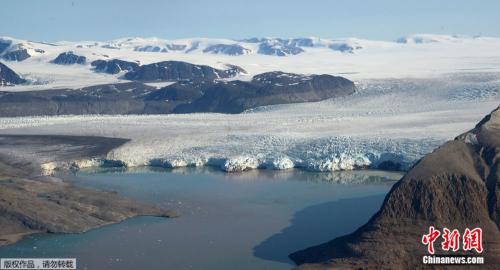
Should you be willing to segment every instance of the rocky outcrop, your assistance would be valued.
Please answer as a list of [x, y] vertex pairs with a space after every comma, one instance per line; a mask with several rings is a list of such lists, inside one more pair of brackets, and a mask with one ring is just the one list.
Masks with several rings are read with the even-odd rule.
[[152, 92], [145, 97], [146, 100], [153, 101], [167, 101], [191, 102], [203, 96], [205, 89], [213, 83], [205, 82], [195, 83], [188, 81], [182, 81]]
[[[201, 87], [203, 94], [201, 97], [187, 104], [179, 105], [174, 111], [179, 113], [184, 112], [214, 112], [239, 113], [251, 108], [268, 105], [318, 101], [330, 98], [345, 96], [352, 94], [355, 90], [354, 83], [344, 78], [327, 75], [315, 75], [309, 76], [279, 72], [268, 72], [256, 76], [249, 82], [241, 81], [219, 82]], [[161, 90], [168, 91], [174, 85]]]
[[184, 51], [187, 47], [187, 45], [181, 44], [168, 44], [166, 45], [168, 50], [173, 51]]
[[176, 214], [157, 207], [136, 202], [121, 196], [113, 192], [101, 191], [82, 188], [48, 177], [34, 180], [9, 176], [0, 177], [0, 234], [0, 246], [14, 243], [27, 234], [44, 232], [49, 233], [82, 233], [94, 228], [118, 222], [128, 218], [140, 215], [147, 215], [163, 217], [172, 217]]
[[[427, 248], [421, 244], [422, 235], [428, 233], [429, 225], [439, 229], [450, 228], [463, 232], [467, 228], [481, 227], [483, 231], [483, 239], [485, 263], [481, 269], [496, 269], [500, 263], [500, 111], [498, 108], [486, 117], [472, 130], [445, 144], [420, 160], [392, 189], [386, 197], [381, 209], [368, 222], [353, 233], [320, 245], [293, 253], [289, 257], [299, 265], [298, 269], [416, 269], [423, 268], [422, 255], [427, 254]], [[459, 251], [455, 253], [442, 251], [436, 243], [436, 254], [465, 255], [478, 255], [473, 252]]]
[[0, 38], [0, 57], [5, 60], [10, 61], [15, 61], [20, 62], [32, 57], [38, 55], [45, 53], [43, 49], [38, 48], [32, 43], [28, 41], [24, 42], [16, 41], [16, 40]]
[[29, 54], [27, 49], [25, 49], [21, 48], [21, 49], [10, 51], [5, 53], [2, 57], [4, 59], [10, 61], [19, 61], [19, 62], [27, 59], [31, 57], [31, 55]]
[[[354, 83], [344, 78], [327, 75], [313, 75], [309, 76], [278, 72], [270, 72], [255, 76], [250, 82], [242, 81], [234, 81], [186, 80], [158, 89], [139, 82], [122, 83], [91, 86], [79, 89], [57, 89], [40, 91], [0, 92], [0, 116], [60, 115], [71, 114], [75, 115], [86, 114], [157, 114], [203, 112], [238, 113], [258, 106], [304, 102], [310, 102], [349, 95], [355, 92]], [[239, 67], [231, 67], [227, 70], [235, 69]]]
[[96, 190], [78, 187], [51, 176], [40, 176], [44, 164], [75, 160], [82, 160], [103, 157], [112, 149], [128, 141], [123, 139], [96, 137], [70, 136], [0, 135], [0, 246], [14, 243], [29, 234], [42, 232], [51, 233], [79, 233], [108, 224], [119, 222], [127, 218], [140, 215], [149, 215], [163, 217], [173, 217], [177, 214], [152, 205], [143, 204], [121, 196], [114, 192]]
[[62, 65], [84, 64], [86, 63], [86, 57], [77, 55], [70, 51], [71, 52], [64, 52], [58, 55], [52, 62], [52, 63]]
[[134, 51], [145, 52], [168, 52], [166, 48], [162, 48], [158, 46], [147, 45], [145, 46], [139, 46], [134, 48]]
[[217, 69], [204, 65], [197, 65], [179, 61], [165, 61], [163, 62], [155, 63], [141, 66], [134, 71], [131, 71], [125, 74], [125, 79], [140, 81], [177, 81], [181, 80], [204, 81], [212, 81], [217, 79], [228, 78], [232, 77], [239, 73], [239, 68], [230, 68], [226, 70]]
[[209, 46], [202, 51], [205, 53], [219, 54], [232, 55], [234, 56], [237, 55], [249, 54], [250, 50], [245, 48], [240, 45], [236, 44], [215, 44], [217, 45], [213, 45]]
[[338, 51], [345, 53], [354, 53], [354, 51], [361, 49], [363, 48], [361, 46], [347, 43], [339, 42], [341, 43], [337, 42], [329, 45], [329, 48], [333, 50]]
[[139, 64], [135, 62], [131, 62], [117, 59], [113, 59], [111, 60], [96, 60], [91, 63], [91, 66], [93, 66], [97, 72], [102, 72], [110, 74], [117, 74], [123, 71], [133, 71], [139, 68]]
[[289, 40], [288, 43], [290, 46], [297, 47], [314, 47], [314, 41], [310, 38], [296, 38]]
[[7, 86], [12, 85], [25, 83], [27, 81], [23, 79], [18, 75], [11, 69], [2, 63], [0, 61], [0, 86]]
[[280, 56], [295, 55], [304, 52], [302, 48], [289, 45], [285, 43], [278, 41], [277, 41], [272, 40], [261, 43], [259, 46], [258, 52], [259, 54], [270, 55]]
[[314, 43], [312, 39], [308, 38], [283, 39], [281, 38], [251, 38], [249, 39], [244, 39], [243, 42], [255, 43], [259, 43], [258, 53], [266, 55], [283, 56], [300, 54], [305, 51], [300, 47], [313, 47]]
[[82, 89], [59, 89], [39, 91], [5, 92], [0, 92], [0, 115], [5, 116], [51, 115], [65, 115], [72, 114], [76, 115], [87, 114], [139, 114], [144, 112], [145, 105], [143, 100], [144, 96], [157, 89], [140, 83], [131, 82], [126, 83], [99, 85], [81, 88]]

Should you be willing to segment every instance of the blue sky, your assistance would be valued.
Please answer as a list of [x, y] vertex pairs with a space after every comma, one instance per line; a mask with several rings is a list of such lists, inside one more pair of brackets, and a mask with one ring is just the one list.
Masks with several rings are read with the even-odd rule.
[[193, 37], [212, 37], [235, 38], [275, 36], [284, 37], [318, 36], [327, 38], [350, 37], [391, 40], [410, 34], [419, 33], [454, 34], [500, 36], [500, 1], [496, 0], [467, 1], [461, 0], [416, 0], [412, 1], [396, 0], [363, 1], [311, 0], [296, 1], [292, 0], [163, 0], [0, 0], [0, 34], [26, 39], [47, 41], [68, 40], [103, 40], [129, 36], [158, 37], [169, 39]]

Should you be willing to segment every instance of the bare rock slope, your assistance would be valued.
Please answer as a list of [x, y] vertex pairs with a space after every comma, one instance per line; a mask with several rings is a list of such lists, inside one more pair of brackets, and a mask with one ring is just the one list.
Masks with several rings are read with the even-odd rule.
[[[173, 68], [172, 74], [172, 78], [181, 78], [190, 77], [191, 79], [178, 82], [160, 89], [138, 82], [129, 82], [90, 86], [79, 89], [56, 89], [32, 91], [12, 92], [0, 91], [0, 116], [4, 117], [46, 115], [119, 114], [159, 114], [205, 112], [232, 113], [240, 113], [246, 110], [267, 105], [296, 103], [303, 102], [313, 102], [346, 96], [353, 94], [356, 88], [353, 82], [342, 77], [327, 75], [305, 75], [277, 72], [269, 72], [257, 75], [250, 81], [227, 81], [213, 80], [216, 73], [209, 67], [199, 70], [189, 63], [182, 63], [180, 68]], [[114, 66], [117, 62], [96, 62], [96, 67], [108, 71], [115, 69], [119, 70], [127, 68], [124, 62], [121, 67]], [[155, 70], [161, 67], [152, 65], [143, 66], [139, 69], [147, 73], [151, 69]], [[156, 71], [145, 77], [158, 75]], [[173, 62], [161, 62], [173, 66]], [[238, 68], [232, 66], [232, 71]], [[130, 71], [131, 75], [136, 71]]]
[[58, 178], [47, 176], [40, 176], [40, 162], [57, 162], [63, 160], [68, 160], [103, 157], [109, 150], [126, 142], [128, 140], [99, 137], [67, 136], [12, 136], [0, 135], [0, 246], [13, 243], [21, 239], [25, 235], [42, 232], [49, 233], [79, 233], [101, 226], [122, 221], [127, 218], [140, 215], [148, 215], [164, 217], [172, 217], [176, 214], [152, 205], [143, 204], [121, 196], [111, 191], [103, 191], [77, 187]]
[[[462, 232], [467, 228], [481, 227], [483, 231], [483, 239], [485, 263], [481, 269], [495, 269], [500, 263], [500, 108], [497, 108], [470, 131], [445, 144], [420, 160], [392, 189], [386, 197], [381, 209], [368, 222], [353, 233], [320, 245], [293, 253], [289, 257], [299, 265], [298, 269], [355, 269], [359, 268], [384, 269], [414, 269], [423, 268], [422, 256], [427, 254], [426, 247], [421, 244], [422, 235], [428, 232], [429, 225], [438, 228], [455, 228]], [[436, 241], [436, 254], [442, 253], [440, 246], [441, 241]], [[479, 255], [474, 252], [463, 253], [463, 251], [455, 254]]]

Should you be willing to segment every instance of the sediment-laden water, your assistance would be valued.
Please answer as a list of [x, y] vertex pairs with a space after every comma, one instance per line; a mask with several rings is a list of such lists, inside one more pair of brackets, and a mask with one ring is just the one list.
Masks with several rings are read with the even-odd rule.
[[351, 232], [367, 221], [379, 208], [384, 197], [400, 174], [377, 171], [359, 171], [328, 173], [315, 173], [296, 170], [276, 171], [252, 171], [239, 174], [229, 174], [209, 169], [184, 168], [180, 170], [161, 170], [141, 169], [133, 171], [107, 170], [82, 171], [74, 175], [70, 174], [62, 176], [78, 185], [95, 188], [113, 190], [121, 194], [177, 211], [182, 216], [172, 219], [145, 217], [133, 218], [119, 224], [107, 226], [82, 234], [43, 234], [30, 236], [14, 245], [0, 248], [0, 258], [24, 257], [29, 258], [55, 257], [60, 258], [77, 258], [78, 269], [225, 269], [290, 269], [294, 266], [287, 256], [291, 252], [330, 240], [335, 237]]

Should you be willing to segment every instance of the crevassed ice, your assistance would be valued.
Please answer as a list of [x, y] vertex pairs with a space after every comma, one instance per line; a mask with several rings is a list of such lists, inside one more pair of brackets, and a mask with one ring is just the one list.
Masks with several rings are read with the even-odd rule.
[[400, 169], [405, 170], [425, 154], [442, 144], [445, 140], [435, 139], [403, 139], [334, 137], [315, 139], [287, 139], [275, 140], [263, 138], [253, 140], [249, 138], [244, 139], [239, 136], [237, 144], [232, 144], [229, 139], [226, 145], [209, 146], [186, 149], [174, 156], [157, 156], [153, 158], [148, 155], [141, 157], [139, 153], [128, 151], [117, 151], [111, 153], [112, 159], [119, 159], [129, 166], [138, 166], [145, 165], [169, 168], [174, 168], [190, 166], [215, 166], [227, 172], [236, 172], [254, 169], [268, 169], [283, 170], [293, 168], [300, 168], [312, 171], [339, 171], [363, 168], [377, 168], [381, 163], [389, 161], [400, 165]]

